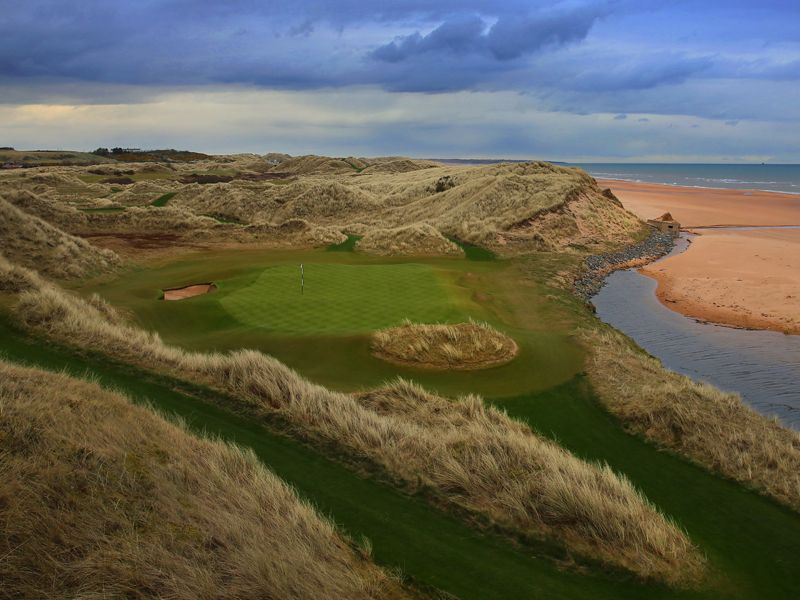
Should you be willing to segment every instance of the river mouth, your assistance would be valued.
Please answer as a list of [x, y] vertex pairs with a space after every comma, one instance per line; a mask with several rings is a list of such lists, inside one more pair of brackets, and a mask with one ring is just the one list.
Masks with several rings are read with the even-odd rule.
[[[632, 338], [649, 353], [660, 359], [667, 368], [714, 385], [724, 390], [740, 393], [744, 401], [763, 414], [776, 417], [788, 426], [800, 431], [800, 337], [770, 331], [737, 329], [698, 321], [667, 309], [656, 297], [657, 282], [631, 269], [612, 273], [606, 280], [606, 284], [592, 299], [599, 318]], [[682, 233], [670, 255], [682, 252], [689, 246], [690, 238]]]

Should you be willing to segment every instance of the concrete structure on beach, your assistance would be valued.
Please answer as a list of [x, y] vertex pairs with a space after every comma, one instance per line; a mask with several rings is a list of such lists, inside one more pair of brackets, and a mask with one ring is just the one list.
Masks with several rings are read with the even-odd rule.
[[668, 212], [655, 219], [651, 219], [647, 220], [647, 224], [664, 233], [669, 233], [676, 237], [680, 234], [680, 223], [673, 219], [672, 215]]

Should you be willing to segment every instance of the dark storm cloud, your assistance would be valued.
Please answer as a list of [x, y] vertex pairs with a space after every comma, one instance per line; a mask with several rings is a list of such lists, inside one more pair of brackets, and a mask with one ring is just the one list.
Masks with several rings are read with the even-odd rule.
[[800, 69], [798, 22], [800, 3], [777, 0], [748, 1], [630, 0], [388, 0], [371, 4], [358, 0], [283, 0], [142, 0], [135, 2], [36, 0], [0, 0], [0, 104], [75, 100], [86, 103], [144, 102], [171, 88], [198, 89], [225, 86], [250, 86], [263, 89], [304, 90], [374, 86], [393, 92], [511, 91], [538, 98], [543, 108], [580, 114], [685, 114], [727, 120], [763, 118], [792, 119], [797, 112]]
[[372, 51], [372, 58], [388, 62], [399, 62], [418, 55], [442, 53], [460, 55], [479, 53], [486, 54], [500, 61], [514, 60], [547, 47], [558, 47], [584, 39], [597, 19], [609, 11], [606, 7], [583, 7], [554, 14], [520, 15], [505, 15], [489, 27], [480, 17], [474, 16], [447, 20], [425, 36], [418, 32], [399, 38]]

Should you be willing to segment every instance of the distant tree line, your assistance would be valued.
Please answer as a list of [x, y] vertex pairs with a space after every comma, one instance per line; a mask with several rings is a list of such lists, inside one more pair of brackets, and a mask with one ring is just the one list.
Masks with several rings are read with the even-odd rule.
[[128, 148], [116, 147], [109, 149], [104, 147], [100, 147], [93, 151], [92, 150], [92, 154], [103, 156], [114, 155], [128, 153], [136, 153], [143, 151], [139, 148]]

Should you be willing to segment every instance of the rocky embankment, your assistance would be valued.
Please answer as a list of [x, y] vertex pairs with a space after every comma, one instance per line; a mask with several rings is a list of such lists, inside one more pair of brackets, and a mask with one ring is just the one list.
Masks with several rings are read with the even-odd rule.
[[654, 230], [648, 238], [641, 242], [616, 252], [590, 256], [585, 260], [586, 272], [574, 284], [574, 290], [577, 295], [587, 301], [601, 289], [608, 274], [616, 270], [641, 266], [665, 255], [672, 250], [674, 243], [674, 238], [669, 234]]

